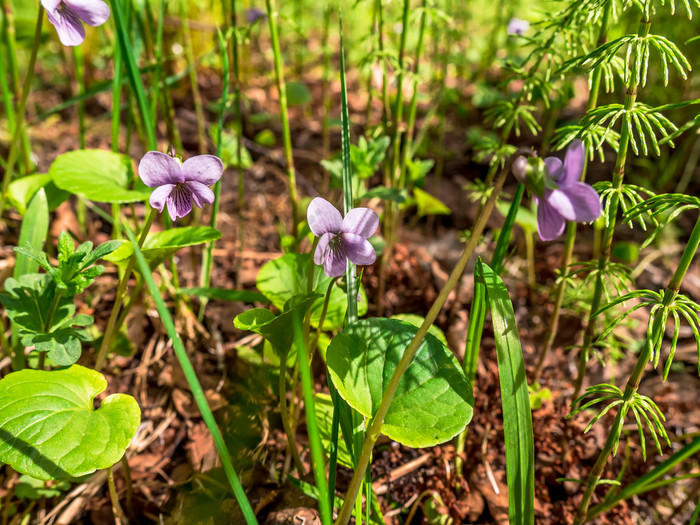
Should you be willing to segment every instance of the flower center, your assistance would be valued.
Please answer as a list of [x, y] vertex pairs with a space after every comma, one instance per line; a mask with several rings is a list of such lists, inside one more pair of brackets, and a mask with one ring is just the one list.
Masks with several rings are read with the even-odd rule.
[[342, 234], [334, 234], [334, 236], [330, 239], [327, 250], [328, 257], [340, 256], [344, 256], [345, 250], [343, 241]]
[[173, 201], [175, 205], [177, 210], [184, 210], [191, 207], [192, 202], [193, 198], [192, 196], [192, 192], [189, 188], [186, 183], [177, 183], [171, 193], [170, 197]]

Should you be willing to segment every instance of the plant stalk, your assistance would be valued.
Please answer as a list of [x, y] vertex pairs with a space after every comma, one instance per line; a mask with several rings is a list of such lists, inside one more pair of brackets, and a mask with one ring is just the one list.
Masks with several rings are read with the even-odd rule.
[[283, 138], [285, 157], [288, 177], [291, 211], [292, 209], [292, 226], [290, 232], [296, 238], [298, 219], [298, 200], [295, 169], [292, 148], [287, 102], [286, 87], [277, 27], [278, 12], [274, 0], [266, 0], [266, 4], [274, 58], [275, 77], [279, 96]]
[[[634, 369], [627, 382], [623, 396], [623, 402], [617, 414], [606, 442], [589, 476], [584, 494], [576, 516], [575, 525], [582, 525], [586, 520], [588, 509], [592, 496], [601, 477], [610, 455], [615, 449], [628, 411], [638, 390], [644, 371], [652, 355], [654, 343], [662, 337], [665, 329], [665, 316], [658, 315], [654, 318], [654, 322], [651, 332], [651, 337], [647, 337], [643, 349], [640, 353]], [[700, 245], [700, 218], [699, 218], [690, 236], [674, 274], [664, 292], [662, 304], [662, 308], [666, 308], [672, 304], [678, 293], [683, 279]]]
[[43, 8], [39, 6], [35, 30], [27, 72], [23, 85], [21, 98], [18, 106], [14, 131], [10, 142], [8, 158], [2, 185], [2, 192], [0, 196], [0, 216], [4, 209], [8, 188], [13, 176], [14, 166], [21, 149], [20, 139], [22, 135], [24, 126], [26, 105], [31, 88], [31, 84], [34, 74], [34, 69], [41, 37], [41, 32], [44, 14]]
[[[128, 262], [126, 269], [119, 282], [116, 294], [115, 302], [112, 308], [108, 322], [96, 360], [95, 368], [98, 372], [101, 370], [110, 347], [111, 341], [117, 329], [118, 331], [117, 321], [121, 307], [124, 301], [130, 276], [136, 264], [136, 260], [133, 253]], [[147, 218], [138, 240], [138, 244], [139, 250], [143, 245], [156, 216], [157, 211], [152, 207]]]
[[[606, 272], [610, 258], [613, 237], [620, 200], [619, 193], [623, 184], [627, 154], [629, 148], [631, 133], [631, 124], [628, 119], [622, 119], [622, 127], [620, 135], [619, 148], [613, 175], [612, 183], [614, 191], [610, 199], [607, 217], [607, 223], [604, 231], [600, 256], [598, 262], [594, 293], [589, 312], [588, 323], [584, 334], [584, 338], [579, 359], [577, 376], [574, 387], [573, 399], [578, 398], [581, 390], [590, 351], [596, 329], [596, 324], [593, 314], [600, 308], [603, 295], [604, 285], [603, 279]], [[624, 106], [626, 111], [630, 111], [634, 107], [637, 97], [637, 88], [640, 80], [637, 76], [637, 68], [632, 64], [630, 81], [624, 99]], [[651, 20], [642, 17], [639, 26], [638, 35], [643, 38], [649, 34]]]
[[443, 306], [448, 296], [457, 285], [465, 268], [473, 253], [499, 196], [512, 163], [511, 160], [495, 180], [494, 189], [480, 214], [477, 218], [468, 242], [458, 262], [434, 303], [431, 307], [418, 331], [406, 349], [396, 368], [386, 389], [376, 413], [366, 434], [358, 464], [355, 471], [336, 525], [344, 525], [348, 523], [352, 510], [352, 505], [359, 491], [363, 478], [371, 457], [373, 447], [381, 432], [381, 428], [400, 380], [412, 361], [421, 343]]

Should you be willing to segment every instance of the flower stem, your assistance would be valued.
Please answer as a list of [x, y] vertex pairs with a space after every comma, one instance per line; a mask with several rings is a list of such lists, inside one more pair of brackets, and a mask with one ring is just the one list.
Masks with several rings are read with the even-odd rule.
[[[15, 97], [19, 97], [21, 92], [20, 78], [17, 60], [16, 32], [15, 28], [13, 5], [7, 0], [2, 0], [3, 18], [2, 34], [5, 45], [7, 49], [7, 62], [12, 83], [12, 89]], [[0, 60], [0, 73], [3, 92], [3, 101], [5, 105], [7, 114], [10, 133], [14, 134], [16, 123], [16, 116], [15, 109], [10, 98], [10, 88], [7, 84], [4, 69], [4, 61]], [[27, 130], [23, 128], [21, 132], [22, 135], [24, 171], [28, 172], [31, 165], [31, 147]]]
[[117, 38], [120, 44], [122, 53], [122, 57], [125, 61], [126, 68], [139, 109], [140, 115], [146, 135], [146, 142], [149, 150], [157, 150], [157, 141], [153, 121], [151, 118], [151, 109], [148, 103], [140, 73], [131, 43], [127, 26], [127, 19], [122, 9], [122, 3], [118, 0], [111, 0], [110, 2], [117, 32]]
[[323, 525], [330, 525], [332, 521], [332, 515], [328, 497], [328, 489], [325, 476], [325, 464], [321, 440], [316, 418], [313, 384], [309, 361], [309, 355], [306, 343], [304, 340], [301, 328], [301, 317], [297, 316], [294, 326], [294, 339], [297, 352], [304, 398], [307, 427], [313, 470], [318, 492], [318, 502]]
[[427, 0], [423, 0], [422, 5], [423, 10], [421, 14], [418, 38], [414, 59], [414, 76], [412, 86], [413, 91], [409, 108], [409, 112], [406, 133], [406, 139], [403, 150], [399, 173], [399, 187], [402, 188], [406, 186], [406, 175], [407, 163], [413, 157], [414, 142], [415, 126], [417, 114], [418, 89], [419, 79], [418, 75], [421, 55], [423, 50], [423, 46], [426, 23], [426, 18]]
[[2, 185], [2, 191], [0, 197], [0, 216], [4, 209], [8, 188], [13, 176], [14, 166], [21, 148], [21, 138], [23, 131], [25, 116], [26, 105], [31, 87], [31, 82], [34, 75], [34, 69], [41, 37], [41, 32], [44, 13], [44, 9], [39, 6], [35, 30], [27, 72], [23, 85], [21, 98], [18, 106], [14, 131], [10, 143], [8, 158]]
[[[288, 351], [283, 353], [280, 359], [280, 364], [278, 384], [278, 392], [280, 399], [280, 410], [283, 426], [287, 440], [287, 445], [291, 454], [300, 477], [306, 476], [306, 472], [300, 457], [296, 443], [293, 430], [293, 426], [287, 404], [286, 396], [287, 392], [287, 359]], [[294, 394], [296, 390], [296, 382], [294, 382], [295, 388], [292, 389], [292, 398], [294, 398]], [[296, 359], [300, 359], [299, 354]]]
[[409, 366], [425, 336], [442, 308], [448, 296], [457, 285], [465, 268], [473, 253], [499, 196], [511, 165], [510, 161], [495, 180], [493, 192], [486, 203], [481, 213], [477, 218], [467, 244], [458, 262], [437, 298], [431, 307], [418, 331], [404, 352], [391, 378], [365, 437], [360, 457], [336, 525], [344, 525], [349, 522], [353, 503], [359, 491], [366, 470], [369, 464], [373, 447], [381, 432], [381, 428], [400, 380], [402, 376]]
[[[96, 360], [95, 368], [98, 372], [101, 370], [110, 347], [111, 341], [117, 328], [117, 320], [119, 316], [121, 306], [124, 301], [130, 276], [136, 264], [136, 260], [133, 254], [128, 261], [126, 269], [119, 282], [116, 294], [115, 302], [112, 308], [99, 351]], [[138, 244], [139, 250], [143, 245], [146, 237], [154, 221], [157, 211], [153, 208], [151, 208], [138, 240]]]
[[233, 29], [232, 40], [232, 56], [235, 82], [234, 83], [234, 101], [236, 109], [236, 119], [235, 119], [237, 143], [237, 167], [236, 165], [238, 187], [237, 204], [239, 246], [239, 254], [236, 264], [236, 280], [240, 286], [242, 264], [244, 247], [245, 231], [244, 209], [245, 201], [245, 190], [243, 168], [241, 163], [243, 147], [243, 124], [241, 91], [242, 87], [241, 73], [239, 59], [239, 45], [237, 29], [237, 23], [236, 0], [231, 0], [231, 24]]
[[129, 522], [125, 515], [123, 510], [119, 502], [118, 494], [117, 494], [114, 476], [112, 467], [108, 467], [107, 470], [109, 494], [113, 513], [115, 519], [115, 523], [122, 525], [128, 525]]
[[275, 77], [279, 95], [280, 109], [285, 157], [287, 168], [290, 198], [290, 202], [292, 213], [292, 223], [291, 234], [296, 237], [296, 232], [298, 221], [298, 201], [294, 161], [292, 151], [291, 136], [288, 116], [286, 87], [282, 63], [282, 59], [279, 41], [277, 24], [278, 12], [273, 0], [266, 0], [266, 4], [274, 58]]
[[[651, 357], [655, 341], [659, 340], [665, 328], [665, 316], [657, 315], [654, 319], [650, 337], [646, 339], [643, 349], [640, 353], [634, 369], [626, 385], [623, 397], [623, 402], [617, 414], [606, 442], [589, 476], [583, 498], [577, 512], [575, 524], [580, 525], [585, 522], [590, 501], [608, 460], [610, 454], [615, 452], [626, 416], [639, 387], [643, 373]], [[700, 245], [700, 219], [698, 219], [687, 243], [675, 272], [663, 294], [662, 308], [666, 308], [672, 304], [678, 293], [683, 279]]]

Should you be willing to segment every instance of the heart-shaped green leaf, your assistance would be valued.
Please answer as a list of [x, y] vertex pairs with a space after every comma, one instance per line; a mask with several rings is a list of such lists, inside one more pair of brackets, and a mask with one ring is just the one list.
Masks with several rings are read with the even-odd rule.
[[129, 188], [134, 178], [132, 162], [128, 156], [105, 150], [91, 149], [66, 152], [55, 159], [49, 170], [49, 175], [56, 186], [61, 189], [97, 202], [114, 203], [124, 203], [142, 201], [148, 198], [152, 190], [139, 181], [135, 185], [134, 190]]
[[[307, 293], [308, 283], [308, 272], [311, 264], [313, 271], [312, 291], [325, 296], [332, 279], [325, 276], [322, 267], [313, 264], [310, 254], [287, 254], [279, 258], [266, 263], [259, 271], [257, 279], [257, 287], [277, 308], [282, 309], [284, 305], [291, 297]], [[324, 330], [336, 330], [342, 327], [347, 307], [347, 301], [346, 292], [337, 286], [333, 286], [323, 327]], [[319, 298], [311, 308], [311, 325], [317, 328], [322, 312], [324, 298]], [[363, 316], [367, 311], [367, 300], [364, 288], [360, 285], [360, 300], [358, 304], [358, 315]]]
[[[412, 362], [402, 377], [382, 426], [382, 431], [394, 440], [412, 447], [428, 447], [447, 441], [463, 430], [471, 419], [474, 403], [471, 386], [456, 358], [446, 346], [429, 333], [419, 348]], [[373, 318], [356, 322], [334, 338], [327, 352], [327, 364], [334, 384], [341, 395], [355, 410], [368, 417], [374, 416], [395, 369], [404, 351], [418, 330], [415, 326], [397, 320], [382, 318]]]
[[101, 406], [95, 410], [93, 403], [95, 396], [106, 389], [108, 383], [100, 373], [78, 365], [65, 369], [49, 371], [26, 369], [9, 374], [0, 381], [0, 460], [19, 472], [44, 480], [82, 476], [113, 465], [121, 458], [140, 424], [140, 409], [133, 397], [123, 394], [112, 394], [102, 401]]

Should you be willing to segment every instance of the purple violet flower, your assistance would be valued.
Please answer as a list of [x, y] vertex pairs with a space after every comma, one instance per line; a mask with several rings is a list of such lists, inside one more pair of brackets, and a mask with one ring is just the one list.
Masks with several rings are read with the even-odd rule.
[[530, 25], [528, 21], [516, 18], [512, 18], [509, 22], [507, 29], [507, 34], [512, 35], [521, 36], [529, 29]]
[[45, 8], [49, 20], [54, 26], [62, 44], [68, 46], [75, 46], [81, 44], [85, 38], [84, 23], [94, 27], [101, 25], [109, 18], [110, 12], [108, 5], [103, 0], [41, 0], [41, 4]]
[[376, 256], [374, 248], [367, 239], [375, 233], [379, 224], [379, 219], [376, 213], [368, 208], [356, 208], [349, 211], [343, 219], [340, 213], [330, 202], [317, 196], [308, 206], [307, 219], [311, 231], [320, 238], [314, 256], [314, 264], [323, 265], [325, 274], [329, 277], [339, 277], [346, 271], [346, 258], [356, 265], [369, 265], [375, 262]]
[[224, 167], [222, 162], [218, 157], [211, 155], [201, 155], [192, 157], [183, 163], [178, 158], [156, 151], [150, 151], [144, 155], [139, 164], [139, 175], [141, 179], [147, 186], [155, 188], [149, 200], [151, 206], [161, 212], [167, 203], [168, 213], [173, 221], [185, 216], [191, 211], [193, 202], [200, 208], [205, 204], [211, 204], [214, 200], [214, 192], [208, 187], [215, 183], [221, 178]]
[[266, 18], [266, 13], [260, 9], [255, 7], [253, 7], [246, 10], [245, 14], [247, 22], [251, 25], [257, 21], [261, 19]]
[[538, 206], [537, 219], [538, 233], [541, 241], [550, 241], [562, 234], [565, 228], [565, 221], [586, 222], [595, 221], [601, 214], [601, 208], [600, 197], [593, 187], [585, 183], [579, 181], [585, 164], [585, 151], [583, 143], [579, 140], [575, 140], [569, 145], [563, 162], [555, 157], [545, 157], [544, 162], [548, 176], [559, 189], [549, 189], [545, 186], [544, 195], [539, 197], [534, 194], [534, 199]]

